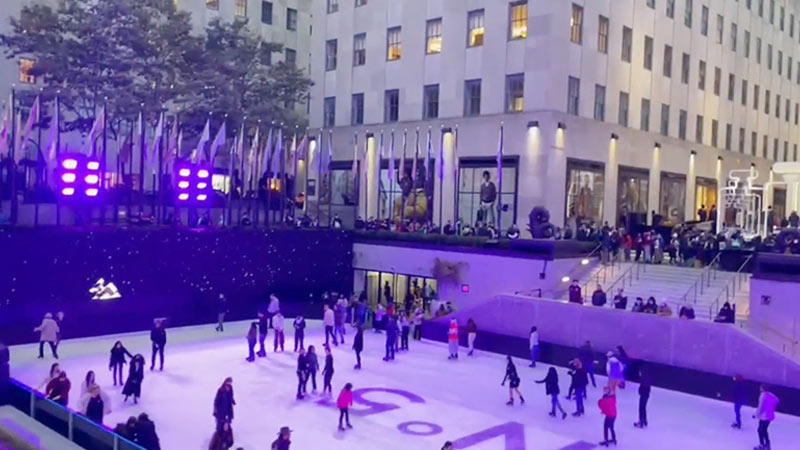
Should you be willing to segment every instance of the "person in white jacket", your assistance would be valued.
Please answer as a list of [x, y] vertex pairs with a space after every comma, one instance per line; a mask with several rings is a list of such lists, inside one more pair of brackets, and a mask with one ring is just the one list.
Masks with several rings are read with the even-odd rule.
[[768, 432], [768, 428], [770, 424], [775, 418], [775, 413], [777, 406], [780, 401], [778, 397], [768, 390], [766, 386], [760, 385], [760, 391], [761, 391], [755, 416], [759, 422], [758, 430], [759, 446], [755, 450], [770, 450], [771, 444]]
[[531, 352], [531, 362], [529, 367], [535, 367], [538, 359], [539, 353], [539, 336], [537, 327], [533, 326], [530, 333], [529, 338], [529, 348]]
[[39, 353], [38, 359], [44, 358], [44, 345], [46, 341], [49, 345], [54, 358], [58, 359], [57, 349], [56, 344], [58, 336], [59, 328], [51, 313], [46, 313], [40, 326], [34, 328], [34, 331], [40, 333]]
[[99, 424], [103, 424], [103, 417], [111, 412], [110, 405], [110, 400], [97, 384], [92, 384], [92, 385], [87, 393], [81, 397], [80, 402], [79, 409], [81, 413], [94, 422]]
[[269, 321], [269, 327], [273, 329], [273, 316], [280, 311], [280, 304], [278, 299], [275, 294], [270, 294], [270, 301], [268, 305], [268, 309], [267, 309]]
[[272, 319], [272, 323], [274, 331], [274, 351], [277, 352], [279, 345], [282, 353], [284, 350], [284, 318], [280, 311], [277, 311]]
[[329, 339], [333, 339], [333, 344], [338, 346], [338, 342], [334, 333], [335, 319], [335, 315], [333, 310], [326, 304], [324, 307], [323, 320], [325, 332], [325, 345], [328, 346], [329, 344]]

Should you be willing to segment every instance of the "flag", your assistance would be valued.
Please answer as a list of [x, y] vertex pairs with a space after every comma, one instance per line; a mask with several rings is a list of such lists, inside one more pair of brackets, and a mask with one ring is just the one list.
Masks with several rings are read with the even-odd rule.
[[407, 130], [404, 130], [403, 139], [403, 151], [401, 157], [399, 170], [398, 177], [398, 182], [402, 182], [405, 175], [405, 164], [407, 145]]
[[14, 129], [15, 133], [13, 139], [14, 137], [15, 144], [14, 149], [15, 153], [14, 157], [16, 162], [19, 163], [23, 158], [23, 154], [20, 144], [21, 142], [19, 138], [20, 136], [19, 130], [21, 129], [21, 112], [17, 111], [15, 115], [15, 124]]
[[354, 180], [358, 180], [358, 142], [357, 133], [354, 133], [354, 152], [351, 170], [351, 174]]
[[395, 135], [393, 130], [390, 138], [389, 157], [389, 161], [388, 163], [389, 167], [388, 172], [388, 177], [391, 185], [394, 179], [395, 164], [394, 161], [394, 151]]
[[132, 143], [130, 139], [130, 136], [126, 133], [124, 140], [119, 148], [118, 153], [119, 160], [121, 164], [126, 164], [130, 161], [132, 153]]
[[416, 183], [418, 174], [417, 173], [417, 168], [419, 153], [419, 130], [416, 130], [416, 136], [415, 151], [414, 158], [412, 164], [412, 189], [416, 188]]
[[[246, 164], [247, 179], [253, 179], [256, 172], [256, 164], [258, 156], [258, 150], [260, 139], [260, 131], [258, 127], [257, 127], [255, 135], [250, 147], [248, 157]], [[257, 181], [256, 179], [251, 181]]]
[[439, 176], [440, 190], [441, 188], [441, 184], [444, 177], [444, 168], [445, 164], [444, 155], [444, 132], [442, 129], [440, 132], [440, 137], [439, 162]]
[[144, 133], [144, 127], [143, 114], [140, 110], [137, 120], [133, 134], [133, 144], [132, 149], [139, 153], [141, 159], [143, 155], [142, 148], [147, 146], [146, 141], [146, 137]]
[[16, 150], [19, 155], [18, 159], [23, 159], [26, 155], [23, 151], [29, 135], [33, 128], [40, 120], [40, 97], [37, 96], [32, 106], [24, 127], [20, 131], [20, 137], [19, 141], [20, 145]]
[[[297, 158], [297, 137], [296, 132], [293, 136], [291, 145], [288, 153], [286, 162], [285, 171], [286, 175], [290, 177], [295, 175]], [[289, 161], [293, 161], [290, 167]]]
[[327, 155], [324, 160], [323, 173], [329, 173], [331, 168], [332, 158], [332, 131], [329, 131], [329, 136], [327, 144]]
[[11, 131], [11, 126], [13, 114], [13, 101], [14, 97], [12, 92], [9, 97], [8, 103], [5, 105], [4, 114], [2, 120], [2, 124], [0, 124], [0, 157], [1, 157], [9, 152], [9, 142]]
[[210, 154], [210, 161], [212, 165], [220, 148], [222, 148], [225, 142], [226, 138], [226, 125], [224, 119], [220, 128], [217, 133], [215, 138], [211, 145]]
[[262, 175], [269, 171], [269, 164], [273, 149], [273, 131], [272, 127], [270, 127], [268, 136], [265, 144], [263, 158], [262, 162], [263, 164], [260, 175]]
[[207, 160], [207, 154], [205, 148], [206, 145], [210, 139], [210, 119], [207, 119], [199, 141], [196, 148], [193, 151], [191, 157], [191, 162], [193, 163], [202, 162]]
[[155, 172], [157, 165], [158, 152], [159, 152], [161, 145], [161, 140], [163, 136], [165, 115], [162, 111], [159, 116], [159, 120], [157, 124], [154, 132], [154, 136], [152, 144], [148, 157], [148, 164], [151, 168]]
[[272, 156], [272, 178], [278, 178], [281, 168], [281, 164], [283, 157], [283, 144], [282, 129], [279, 128], [276, 145], [275, 149]]
[[88, 137], [84, 144], [83, 153], [88, 154], [94, 150], [94, 142], [96, 138], [100, 135], [105, 127], [105, 105], [103, 107], [98, 115], [97, 113], [91, 129], [90, 130]]
[[429, 127], [427, 134], [426, 155], [424, 165], [424, 179], [427, 185], [430, 174], [430, 163], [432, 152], [432, 134], [431, 127]]
[[60, 101], [57, 95], [55, 101], [55, 114], [50, 124], [47, 148], [47, 167], [51, 169], [55, 168], [57, 157], [58, 136], [60, 124]]
[[453, 162], [454, 160], [453, 169], [454, 181], [458, 181], [459, 162], [458, 147], [458, 128], [456, 125], [453, 140]]
[[179, 145], [181, 133], [179, 129], [179, 125], [178, 116], [176, 115], [173, 120], [172, 129], [170, 132], [167, 147], [167, 154], [165, 160], [165, 164], [169, 164], [176, 160], [179, 156]]

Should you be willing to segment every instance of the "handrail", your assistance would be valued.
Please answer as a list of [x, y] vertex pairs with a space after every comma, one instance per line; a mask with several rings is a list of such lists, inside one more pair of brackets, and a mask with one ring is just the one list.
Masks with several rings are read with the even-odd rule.
[[[796, 361], [800, 361], [800, 355], [797, 351], [800, 344], [800, 340], [787, 335], [763, 322], [758, 322], [750, 320], [747, 327], [747, 331], [763, 342], [767, 345], [786, 356]], [[777, 342], [769, 338], [769, 336], [778, 337]], [[793, 323], [795, 328], [797, 324], [796, 319]]]
[[632, 285], [635, 277], [636, 280], [638, 280], [641, 273], [646, 272], [647, 264], [639, 262], [633, 262], [633, 264], [610, 285], [606, 290], [609, 294], [613, 294], [613, 290], [621, 280], [623, 290], [625, 286], [625, 280], [629, 278], [628, 286]]
[[695, 281], [687, 290], [680, 299], [680, 303], [683, 304], [690, 303], [688, 300], [691, 293], [693, 293], [693, 300], [691, 303], [697, 304], [698, 288], [702, 296], [704, 288], [710, 286], [711, 278], [716, 278], [716, 264], [720, 258], [722, 253], [718, 252], [714, 258], [709, 263], [701, 272], [699, 277]]
[[741, 289], [743, 274], [745, 268], [753, 257], [752, 253], [745, 259], [735, 273], [731, 280], [726, 283], [724, 290], [720, 291], [720, 292], [712, 303], [710, 311], [710, 317], [714, 319], [714, 311], [718, 311], [720, 300], [723, 294], [725, 294], [725, 302], [729, 301], [736, 293], [738, 289]]
[[605, 284], [609, 278], [613, 279], [615, 270], [621, 266], [622, 252], [618, 252], [615, 256], [611, 256], [608, 264], [603, 263], [602, 268], [586, 281], [581, 287], [582, 295], [586, 298], [589, 294], [590, 285]]

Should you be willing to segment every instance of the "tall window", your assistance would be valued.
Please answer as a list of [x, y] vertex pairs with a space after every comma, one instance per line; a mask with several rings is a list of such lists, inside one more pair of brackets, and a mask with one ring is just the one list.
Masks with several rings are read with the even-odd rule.
[[735, 52], [737, 49], [737, 39], [738, 29], [737, 24], [733, 23], [731, 25], [730, 37], [731, 41], [731, 50]]
[[716, 26], [716, 40], [717, 44], [722, 44], [723, 42], [724, 28], [724, 20], [722, 15], [717, 15]]
[[365, 65], [366, 61], [366, 33], [361, 33], [354, 36], [353, 52], [353, 66], [360, 66]]
[[268, 1], [262, 1], [261, 16], [261, 20], [263, 24], [271, 25], [272, 23], [273, 12], [272, 9], [272, 3]]
[[666, 16], [669, 18], [674, 18], [675, 0], [666, 0]]
[[746, 30], [744, 33], [744, 44], [743, 42], [744, 48], [744, 54], [745, 58], [749, 58], [750, 54], [750, 32]]
[[762, 42], [760, 37], [756, 37], [756, 61], [759, 65], [761, 62], [761, 50], [762, 46], [761, 44]]
[[27, 58], [21, 58], [19, 62], [20, 67], [19, 76], [20, 83], [25, 84], [36, 84], [36, 78], [33, 74], [33, 71], [35, 63], [34, 60]]
[[742, 107], [747, 105], [748, 91], [748, 81], [746, 80], [742, 80], [741, 85], [741, 103]]
[[399, 119], [399, 90], [397, 89], [385, 90], [384, 103], [384, 122], [397, 122]]
[[775, 0], [770, 0], [769, 7], [769, 20], [770, 24], [774, 24], [775, 8]]
[[337, 63], [337, 51], [338, 45], [336, 39], [326, 41], [326, 59], [325, 61], [326, 71], [332, 71], [336, 69]]
[[654, 9], [655, 7], [655, 0], [647, 0], [646, 3], [649, 8]]
[[794, 25], [795, 27], [794, 20], [794, 15], [792, 14], [790, 14], [789, 23], [789, 34], [790, 38], [793, 38], [794, 36]]
[[295, 49], [286, 48], [285, 51], [285, 63], [290, 66], [296, 66], [297, 53]]
[[704, 61], [699, 61], [698, 84], [698, 88], [701, 90], [705, 90], [706, 68], [706, 62]]
[[718, 148], [718, 121], [713, 119], [712, 118], [711, 129], [711, 146], [716, 148], [717, 146]]
[[728, 100], [730, 101], [734, 101], [735, 89], [735, 77], [733, 73], [731, 73], [730, 75], [729, 73], [728, 88]]
[[218, 10], [219, 8], [219, 0], [206, 0], [206, 7], [209, 9], [214, 10]]
[[740, 126], [739, 131], [738, 150], [740, 153], [744, 153], [746, 132], [744, 128]]
[[663, 69], [662, 73], [664, 77], [670, 78], [672, 70], [672, 61], [673, 51], [671, 46], [665, 44], [664, 48], [663, 63]]
[[242, 18], [247, 16], [247, 0], [236, 0], [235, 3], [235, 16], [238, 17]]
[[765, 92], [765, 111], [764, 109], [765, 114], [769, 114], [770, 112], [770, 107], [771, 93], [769, 89], [768, 88]]
[[645, 69], [650, 70], [652, 69], [653, 49], [653, 41], [652, 37], [645, 36], [644, 41], [644, 60], [643, 64]]
[[506, 75], [506, 112], [522, 112], [524, 109], [524, 74]]
[[469, 80], [465, 81], [464, 94], [464, 116], [476, 116], [480, 115], [481, 107], [481, 79]]
[[800, 103], [795, 103], [794, 120], [794, 124], [797, 125], [799, 124], [800, 120]]
[[369, 0], [355, 0], [355, 7], [358, 7], [367, 5], [368, 1]]
[[709, 10], [707, 6], [703, 5], [701, 11], [701, 33], [704, 37], [708, 35], [708, 26], [709, 14]]
[[573, 3], [572, 6], [572, 13], [570, 27], [570, 36], [571, 42], [580, 45], [582, 42], [583, 9], [583, 7]]
[[426, 26], [426, 54], [437, 54], [442, 52], [442, 18], [435, 19], [428, 20]]
[[333, 127], [335, 124], [335, 97], [327, 97], [324, 99], [323, 124], [324, 127]]
[[698, 143], [702, 144], [703, 142], [703, 134], [704, 119], [702, 115], [697, 115], [696, 120], [696, 132], [695, 141]]
[[401, 59], [402, 54], [401, 31], [401, 27], [395, 27], [387, 29], [387, 61], [393, 61]]
[[751, 132], [751, 155], [756, 156], [757, 152], [757, 132], [753, 131], [755, 132]]
[[641, 100], [640, 123], [640, 129], [644, 131], [649, 131], [650, 127], [649, 128], [650, 122], [650, 100], [644, 98]]
[[431, 119], [438, 118], [439, 114], [439, 84], [427, 85], [424, 87], [423, 98], [423, 119]]
[[339, 0], [327, 0], [327, 13], [329, 14], [337, 12], [339, 8]]
[[607, 17], [600, 15], [598, 22], [598, 43], [597, 41], [598, 52], [605, 54], [608, 52], [608, 46], [609, 20]]
[[772, 70], [772, 63], [773, 59], [772, 57], [773, 51], [772, 44], [768, 44], [767, 47], [767, 68], [768, 70]]
[[787, 80], [791, 81], [792, 77], [793, 61], [791, 56], [788, 56], [787, 63]]
[[690, 68], [690, 55], [686, 53], [683, 53], [682, 56], [681, 79], [682, 84], [688, 84], [689, 80]]
[[[492, 158], [478, 159], [470, 159], [459, 162], [458, 207], [458, 217], [466, 223], [475, 224], [479, 219], [497, 226], [497, 206], [501, 206], [501, 225], [505, 228], [514, 223], [516, 207], [516, 179], [518, 175], [518, 159], [511, 157], [503, 158], [502, 171], [503, 183], [501, 192], [498, 183], [498, 175], [496, 159]], [[493, 208], [486, 208], [481, 201], [481, 194], [484, 175], [488, 175], [490, 183], [494, 184], [497, 191]]]
[[364, 96], [363, 92], [358, 94], [353, 94], [351, 102], [351, 125], [362, 125], [364, 122]]
[[764, 0], [758, 0], [758, 13], [759, 17], [763, 17], [764, 9]]
[[669, 119], [670, 119], [669, 115], [670, 107], [666, 104], [662, 104], [661, 108], [661, 112], [660, 133], [664, 136], [669, 136]]
[[629, 94], [626, 92], [620, 92], [619, 97], [618, 123], [622, 126], [627, 127], [629, 122]]
[[732, 125], [730, 124], [726, 124], [725, 146], [725, 150], [731, 151], [732, 139]]
[[292, 8], [287, 8], [287, 22], [286, 26], [287, 30], [295, 31], [297, 30], [298, 14], [297, 10]]
[[510, 20], [509, 39], [511, 40], [520, 39], [524, 39], [527, 37], [528, 1], [526, 0], [513, 2], [509, 6], [509, 14]]
[[687, 111], [683, 110], [679, 110], [679, 130], [678, 135], [681, 140], [686, 140], [687, 132]]
[[573, 115], [578, 115], [579, 109], [580, 87], [580, 79], [573, 77], [568, 77], [568, 96], [567, 113]]
[[632, 29], [628, 27], [623, 27], [622, 46], [621, 53], [621, 57], [622, 61], [629, 62], [631, 61], [632, 41]]
[[760, 89], [758, 85], [754, 85], [753, 104], [753, 108], [754, 110], [758, 110], [759, 104], [759, 99]]
[[482, 46], [484, 43], [485, 34], [484, 15], [484, 10], [481, 9], [468, 12], [467, 23], [468, 27], [467, 44], [468, 47], [473, 47]]
[[721, 84], [721, 70], [719, 67], [715, 67], [714, 76], [714, 82], [713, 89], [714, 95], [720, 96]]
[[605, 117], [605, 100], [606, 90], [605, 86], [597, 84], [595, 87], [594, 115], [594, 119], [600, 121], [604, 121]]
[[782, 5], [780, 8], [779, 23], [779, 29], [784, 32], [785, 26], [784, 28], [785, 22], [785, 9]]
[[781, 96], [777, 94], [776, 95], [775, 112], [775, 116], [776, 118], [780, 118], [781, 97]]
[[692, 16], [693, 4], [692, 0], [686, 0], [685, 6], [684, 17], [684, 22], [685, 26], [691, 28], [692, 24]]

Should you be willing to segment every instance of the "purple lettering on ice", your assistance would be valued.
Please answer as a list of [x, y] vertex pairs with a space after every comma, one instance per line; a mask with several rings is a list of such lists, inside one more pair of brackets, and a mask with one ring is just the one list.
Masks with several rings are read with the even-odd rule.
[[488, 441], [501, 436], [505, 438], [505, 450], [526, 450], [525, 439], [524, 425], [516, 422], [507, 422], [461, 438], [453, 441], [453, 447], [459, 449], [463, 449], [471, 447], [483, 442]]
[[367, 393], [378, 392], [392, 394], [402, 397], [412, 403], [426, 403], [422, 397], [407, 391], [397, 389], [385, 388], [361, 388], [353, 391], [353, 398], [355, 403], [369, 406], [369, 408], [363, 409], [352, 409], [351, 414], [358, 416], [364, 416], [376, 414], [401, 408], [397, 404], [385, 403], [368, 400], [364, 397]]
[[[430, 436], [439, 434], [444, 430], [441, 426], [429, 422], [421, 421], [411, 421], [398, 424], [397, 427], [402, 433], [417, 436]], [[427, 427], [425, 431], [421, 430], [422, 427]]]

